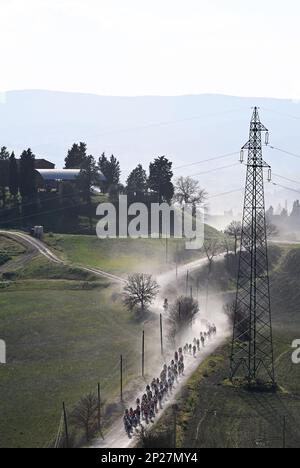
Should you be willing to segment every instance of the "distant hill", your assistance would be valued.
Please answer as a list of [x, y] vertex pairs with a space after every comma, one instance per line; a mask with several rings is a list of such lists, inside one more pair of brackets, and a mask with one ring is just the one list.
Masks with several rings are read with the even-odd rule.
[[[261, 117], [264, 124], [270, 128], [272, 144], [296, 153], [300, 153], [298, 138], [300, 122], [300, 103], [287, 100], [241, 98], [217, 95], [208, 95], [173, 97], [108, 97], [71, 93], [40, 91], [13, 91], [0, 95], [0, 143], [19, 154], [25, 147], [31, 146], [37, 157], [52, 161], [61, 168], [68, 149], [74, 141], [87, 141], [89, 152], [98, 157], [104, 151], [109, 154], [113, 153], [120, 159], [123, 171], [123, 178], [127, 177], [128, 172], [140, 162], [147, 167], [151, 159], [155, 156], [164, 154], [172, 158], [175, 167], [220, 155], [237, 151], [247, 139], [252, 106], [257, 105], [261, 107]], [[241, 187], [244, 182], [244, 171], [238, 164], [236, 167], [198, 176], [203, 186], [209, 191], [211, 195]], [[269, 149], [264, 156], [273, 166], [274, 172], [300, 180], [300, 161]], [[238, 156], [233, 156], [220, 160], [175, 171], [176, 175], [191, 175], [236, 163]], [[212, 211], [220, 211], [231, 208], [240, 212], [242, 193], [210, 199]], [[297, 193], [287, 192], [268, 186], [273, 204], [297, 198]]]

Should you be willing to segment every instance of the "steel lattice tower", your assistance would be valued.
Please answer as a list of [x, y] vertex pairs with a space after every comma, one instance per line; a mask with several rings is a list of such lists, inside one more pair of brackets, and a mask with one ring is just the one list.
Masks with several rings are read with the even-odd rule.
[[268, 260], [267, 234], [265, 213], [264, 180], [263, 170], [267, 167], [271, 171], [270, 166], [263, 161], [262, 154], [262, 132], [269, 132], [260, 121], [258, 110], [255, 106], [250, 125], [250, 139], [242, 149], [248, 150], [247, 172], [241, 240], [241, 244], [235, 312], [230, 375], [232, 381], [236, 377], [246, 378], [249, 384], [253, 383], [259, 380], [270, 383], [275, 386], [272, 328]]

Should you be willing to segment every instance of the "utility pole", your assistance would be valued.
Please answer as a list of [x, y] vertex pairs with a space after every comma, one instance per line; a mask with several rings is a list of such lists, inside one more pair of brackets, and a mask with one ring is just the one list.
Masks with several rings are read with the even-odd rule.
[[160, 314], [160, 332], [161, 348], [161, 355], [163, 355], [163, 329], [162, 314]]
[[63, 401], [63, 413], [64, 423], [65, 433], [65, 437], [66, 443], [65, 441], [66, 448], [69, 448], [69, 438], [68, 423], [66, 409], [65, 407], [65, 403]]
[[286, 418], [284, 415], [283, 420], [283, 447], [285, 450], [286, 446]]
[[98, 384], [98, 429], [100, 432], [101, 428], [101, 387], [99, 382]]
[[177, 447], [177, 413], [179, 408], [177, 404], [173, 404], [172, 406], [173, 412], [173, 420], [174, 426], [173, 430], [174, 438], [174, 449], [178, 448]]
[[176, 280], [178, 280], [178, 244], [176, 241]]
[[207, 277], [206, 292], [205, 308], [206, 316], [208, 312], [209, 294], [209, 276]]
[[186, 296], [188, 296], [189, 279], [189, 272], [187, 269], [186, 278]]
[[243, 162], [243, 150], [248, 149], [247, 172], [241, 240], [240, 259], [237, 288], [233, 337], [232, 344], [230, 374], [231, 380], [239, 376], [246, 378], [249, 384], [256, 383], [259, 378], [275, 387], [275, 381], [273, 345], [268, 258], [264, 189], [264, 168], [268, 168], [268, 179], [271, 180], [271, 168], [262, 158], [262, 131], [267, 133], [266, 142], [268, 142], [268, 130], [260, 121], [258, 109], [255, 106], [250, 125], [250, 135], [249, 140], [241, 150], [241, 162]]
[[168, 239], [166, 236], [166, 248], [165, 246], [166, 250], [166, 264], [168, 264]]
[[142, 377], [146, 376], [145, 375], [145, 332], [143, 329], [142, 336]]
[[123, 401], [123, 357], [121, 354], [120, 359], [120, 397], [122, 403]]

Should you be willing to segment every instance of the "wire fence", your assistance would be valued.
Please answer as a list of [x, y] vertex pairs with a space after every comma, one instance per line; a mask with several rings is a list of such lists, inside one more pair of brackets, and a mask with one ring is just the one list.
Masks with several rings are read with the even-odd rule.
[[240, 415], [229, 413], [223, 413], [220, 411], [202, 413], [204, 418], [199, 420], [199, 424], [195, 432], [195, 437], [191, 439], [191, 447], [206, 448], [299, 448], [300, 444], [299, 419], [296, 421], [294, 416], [288, 411], [282, 414], [276, 410], [271, 416], [267, 413], [264, 415], [256, 415], [252, 413]]
[[[121, 368], [123, 374], [132, 373], [134, 366], [132, 366], [131, 357], [128, 353], [119, 357], [109, 371], [109, 376], [99, 380], [97, 384], [95, 383], [95, 388], [91, 389], [90, 394], [94, 395], [98, 400], [97, 410], [99, 419], [98, 424], [101, 417], [101, 427], [99, 423], [96, 428], [101, 434], [101, 429], [105, 422], [105, 406], [113, 405], [122, 405], [121, 384]], [[64, 412], [62, 410], [57, 430], [56, 435], [44, 445], [44, 448], [66, 448], [77, 444], [70, 438], [74, 439], [74, 434], [70, 433], [70, 426], [69, 424], [75, 405]], [[116, 395], [116, 388], [119, 388], [119, 396]], [[99, 393], [97, 391], [97, 385]]]

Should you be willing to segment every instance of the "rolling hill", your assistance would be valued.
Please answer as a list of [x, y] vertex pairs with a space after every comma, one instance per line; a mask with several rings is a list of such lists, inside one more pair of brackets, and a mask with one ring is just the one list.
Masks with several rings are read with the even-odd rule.
[[[97, 158], [102, 152], [113, 153], [120, 159], [123, 171], [122, 176], [124, 180], [131, 169], [140, 162], [146, 167], [154, 156], [165, 154], [173, 160], [175, 167], [229, 153], [238, 152], [241, 146], [247, 139], [252, 106], [257, 105], [261, 106], [261, 116], [265, 125], [269, 127], [271, 134], [271, 143], [275, 146], [299, 154], [298, 132], [300, 113], [300, 103], [288, 100], [242, 98], [218, 95], [205, 95], [166, 97], [108, 97], [81, 94], [43, 91], [13, 91], [1, 94], [0, 105], [0, 119], [1, 143], [18, 154], [26, 147], [30, 146], [38, 157], [43, 157], [56, 163], [56, 167], [62, 167], [68, 149], [74, 141], [86, 141], [90, 152]], [[175, 175], [197, 175], [203, 186], [213, 195], [242, 187], [244, 182], [244, 169], [237, 164], [238, 154], [220, 160], [186, 168], [175, 170]], [[295, 179], [300, 178], [300, 168], [297, 159], [268, 149], [264, 158], [272, 164], [274, 172]], [[221, 211], [230, 208], [240, 211], [243, 196], [235, 194], [210, 199], [211, 211]], [[267, 192], [275, 205], [286, 200], [290, 202], [297, 197], [296, 193], [269, 186]], [[232, 167], [207, 173], [213, 169], [231, 165]]]

